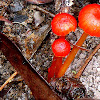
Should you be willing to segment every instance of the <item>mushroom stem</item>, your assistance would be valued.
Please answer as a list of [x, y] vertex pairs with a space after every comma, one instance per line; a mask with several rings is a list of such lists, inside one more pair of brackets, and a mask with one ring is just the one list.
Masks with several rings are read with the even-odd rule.
[[57, 77], [56, 74], [57, 76], [58, 71], [62, 64], [62, 58], [64, 57], [58, 57], [54, 56], [52, 63], [48, 70], [48, 77], [47, 81], [49, 82], [53, 79]]
[[100, 44], [99, 44], [90, 55], [87, 59], [84, 64], [78, 72], [74, 77], [75, 78], [79, 78], [84, 70], [91, 59], [92, 59], [93, 55], [97, 52], [100, 47]]
[[[57, 75], [59, 70], [62, 65], [62, 61], [63, 57], [58, 57], [54, 55], [52, 63], [48, 70], [48, 77], [47, 81], [49, 82], [53, 79], [57, 78]], [[61, 36], [58, 38], [62, 38], [65, 39], [65, 36]]]
[[[73, 48], [66, 59], [63, 65], [60, 67], [57, 77], [58, 78], [62, 77], [65, 73], [72, 61], [74, 60], [75, 56], [77, 53], [79, 49], [79, 47], [78, 49], [75, 45]], [[82, 45], [87, 37], [89, 35], [84, 32], [76, 44], [78, 46], [82, 46]]]

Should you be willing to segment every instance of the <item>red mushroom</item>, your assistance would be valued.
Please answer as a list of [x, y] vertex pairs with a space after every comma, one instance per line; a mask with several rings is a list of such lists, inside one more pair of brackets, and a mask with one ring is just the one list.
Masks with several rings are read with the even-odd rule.
[[[80, 11], [78, 19], [79, 19], [79, 27], [81, 28], [85, 31], [80, 38], [76, 44], [76, 45], [81, 46], [82, 46], [83, 43], [88, 35], [88, 34], [92, 36], [100, 37], [100, 5], [98, 4], [90, 4], [86, 6]], [[73, 48], [70, 53], [66, 59], [64, 63], [61, 67], [58, 73], [57, 77], [62, 77], [65, 73], [71, 63], [75, 57], [75, 56], [77, 53], [79, 49], [80, 48], [74, 47]]]
[[[71, 15], [66, 13], [60, 13], [56, 15], [55, 16], [52, 21], [51, 24], [52, 31], [56, 34], [56, 35], [61, 36], [59, 37], [64, 39], [67, 34], [69, 34], [69, 32], [74, 31], [75, 31], [75, 30], [77, 26], [77, 22], [75, 18]], [[55, 55], [53, 59], [52, 63], [48, 70], [48, 78], [50, 82], [50, 78], [54, 77], [54, 73], [56, 78], [58, 71], [59, 70], [55, 70], [58, 68], [59, 69], [62, 65], [62, 59], [64, 56], [65, 55], [61, 56], [59, 55], [61, 57], [56, 57], [58, 56], [58, 53], [55, 53]], [[56, 69], [55, 68], [56, 65]], [[60, 52], [59, 53], [60, 55]]]
[[55, 40], [52, 45], [52, 50], [55, 56], [58, 57], [64, 57], [69, 54], [71, 48], [70, 47], [69, 41], [68, 43], [65, 39], [61, 38], [58, 38], [60, 39]]
[[75, 30], [77, 26], [77, 22], [75, 18], [71, 15], [66, 13], [60, 13], [56, 15], [53, 19], [51, 23], [51, 27], [53, 32], [57, 35], [60, 36], [64, 36], [68, 34], [72, 31], [76, 31]]
[[83, 29], [86, 33], [92, 36], [100, 37], [100, 5], [96, 4], [90, 4], [86, 6], [80, 11], [78, 19], [79, 21], [79, 27]]
[[54, 55], [53, 61], [51, 65], [51, 67], [49, 67], [48, 72], [48, 82], [49, 82], [51, 78], [55, 76], [55, 79], [57, 75], [60, 68], [62, 64], [62, 57], [64, 57], [68, 55], [71, 49], [69, 42], [67, 42], [64, 38], [60, 38], [56, 40], [55, 40], [52, 45], [52, 50], [55, 56]]

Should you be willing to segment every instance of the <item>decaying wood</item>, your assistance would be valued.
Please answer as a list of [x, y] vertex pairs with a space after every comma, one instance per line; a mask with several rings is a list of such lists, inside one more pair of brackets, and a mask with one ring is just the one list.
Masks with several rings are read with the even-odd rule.
[[75, 76], [75, 78], [79, 78], [86, 67], [89, 62], [92, 58], [94, 54], [98, 51], [99, 48], [100, 50], [100, 43], [89, 56], [82, 67], [81, 68]]
[[26, 83], [29, 87], [32, 92], [32, 93], [36, 100], [40, 100], [38, 99], [45, 100], [61, 100], [61, 98], [53, 91], [51, 89], [45, 80], [41, 77], [40, 76], [29, 63], [23, 56], [20, 51], [17, 47], [17, 46], [12, 43], [6, 36], [1, 33], [0, 34], [0, 49], [12, 65], [16, 70], [22, 77]]

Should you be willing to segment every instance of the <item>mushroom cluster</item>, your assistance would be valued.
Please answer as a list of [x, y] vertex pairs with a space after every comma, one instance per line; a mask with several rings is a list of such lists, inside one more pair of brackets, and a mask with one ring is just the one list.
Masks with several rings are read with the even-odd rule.
[[52, 46], [52, 50], [54, 54], [54, 57], [51, 65], [48, 70], [48, 82], [52, 79], [50, 78], [54, 78], [55, 77], [56, 79], [60, 68], [62, 65], [62, 58], [68, 55], [71, 49], [70, 44], [65, 38], [66, 35], [73, 31], [75, 31], [75, 30], [77, 26], [77, 22], [75, 18], [71, 15], [66, 13], [60, 13], [56, 15], [53, 19], [51, 23], [51, 26], [53, 33], [57, 35], [58, 37], [59, 35], [59, 39], [57, 39], [53, 42]]
[[[84, 31], [84, 32], [80, 38], [77, 42], [76, 45], [78, 46], [82, 46], [82, 45], [86, 39], [88, 35], [99, 37], [100, 37], [100, 5], [98, 4], [90, 4], [86, 5], [85, 7], [83, 7], [79, 13], [79, 18], [78, 16], [79, 23], [79, 27], [83, 29]], [[61, 66], [57, 76], [59, 77], [59, 78], [63, 76], [71, 63], [74, 59], [76, 54], [77, 54], [77, 53], [79, 49], [80, 48], [78, 48], [74, 46], [70, 53], [66, 59], [63, 65]]]
[[[73, 48], [69, 53], [65, 50], [63, 51], [66, 51], [67, 53], [66, 52], [65, 56], [68, 55], [63, 65], [62, 62], [62, 58], [59, 59], [61, 60], [56, 60], [60, 57], [64, 57], [64, 55], [61, 50], [64, 50], [63, 49], [63, 45], [57, 42], [55, 42], [55, 41], [58, 41], [56, 40], [55, 39], [54, 43], [53, 45], [52, 43], [52, 49], [54, 53], [54, 55], [55, 55], [51, 65], [51, 67], [49, 67], [48, 72], [48, 77], [49, 81], [52, 77], [56, 76], [56, 78], [59, 78], [63, 76], [68, 68], [72, 61], [74, 60], [75, 56], [80, 48], [76, 47], [78, 46], [80, 47], [81, 47], [88, 35], [93, 36], [100, 37], [100, 5], [98, 4], [89, 4], [84, 7], [83, 7], [79, 13], [78, 20], [79, 20], [79, 24], [78, 24], [80, 28], [84, 30], [84, 31], [80, 38], [77, 42], [76, 45], [78, 45], [73, 47]], [[66, 41], [64, 37], [72, 31], [76, 31], [75, 30], [77, 26], [77, 22], [75, 18], [71, 15], [66, 13], [60, 13], [56, 15], [53, 19], [51, 23], [51, 27], [53, 32], [54, 33], [59, 36], [60, 36], [61, 39], [62, 35], [63, 37], [64, 35], [63, 40]], [[61, 51], [61, 53], [62, 54], [58, 55], [59, 53]], [[57, 55], [59, 56], [58, 57], [56, 57]], [[56, 43], [58, 44], [56, 45], [55, 45]], [[60, 55], [63, 54], [62, 56]], [[60, 44], [60, 48], [59, 46]], [[68, 49], [67, 47], [66, 49]], [[57, 51], [58, 49], [58, 53]], [[53, 47], [54, 46], [54, 49]]]

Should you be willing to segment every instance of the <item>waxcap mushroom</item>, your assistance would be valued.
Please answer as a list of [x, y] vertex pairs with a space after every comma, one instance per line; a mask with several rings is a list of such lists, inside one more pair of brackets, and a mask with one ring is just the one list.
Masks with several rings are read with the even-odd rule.
[[100, 37], [100, 5], [98, 4], [89, 4], [87, 5], [81, 9], [81, 11], [79, 13], [79, 18], [78, 16], [79, 23], [79, 27], [83, 29], [86, 33], [92, 36]]
[[55, 16], [52, 21], [51, 23], [51, 27], [53, 32], [54, 33], [59, 36], [65, 36], [70, 33], [70, 32], [75, 31], [75, 30], [77, 26], [77, 22], [75, 18], [71, 15], [67, 13], [60, 13], [56, 15]]

